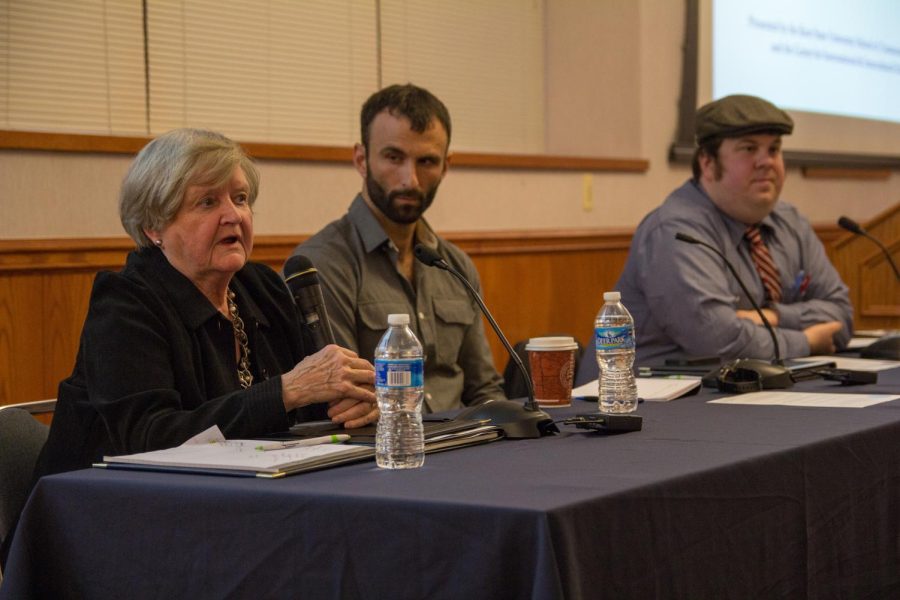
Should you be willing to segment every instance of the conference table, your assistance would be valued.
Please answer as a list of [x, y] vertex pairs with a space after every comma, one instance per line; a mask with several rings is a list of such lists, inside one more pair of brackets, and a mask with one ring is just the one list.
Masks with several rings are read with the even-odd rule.
[[[900, 598], [900, 400], [859, 409], [709, 404], [726, 394], [705, 390], [670, 402], [642, 402], [643, 431], [606, 435], [565, 427], [560, 435], [532, 440], [507, 440], [428, 455], [421, 470], [381, 471], [370, 461], [275, 480], [91, 469], [43, 478], [24, 510], [0, 592], [2, 598], [580, 598]], [[900, 369], [879, 372], [879, 384], [852, 387], [821, 380], [798, 383], [799, 392], [900, 393]], [[559, 419], [596, 408], [577, 399], [571, 407], [551, 411]]]

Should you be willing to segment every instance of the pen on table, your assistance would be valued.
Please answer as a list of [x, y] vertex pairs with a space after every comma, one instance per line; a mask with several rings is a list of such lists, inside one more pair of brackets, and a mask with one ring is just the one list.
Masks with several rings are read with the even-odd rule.
[[308, 439], [284, 441], [275, 442], [256, 446], [257, 450], [263, 451], [278, 450], [297, 447], [327, 444], [333, 444], [342, 443], [350, 439], [350, 436], [346, 434], [331, 434], [333, 435], [322, 436]]
[[638, 374], [639, 377], [657, 377], [668, 376], [674, 374], [670, 371], [658, 371], [653, 369], [649, 367], [639, 367]]

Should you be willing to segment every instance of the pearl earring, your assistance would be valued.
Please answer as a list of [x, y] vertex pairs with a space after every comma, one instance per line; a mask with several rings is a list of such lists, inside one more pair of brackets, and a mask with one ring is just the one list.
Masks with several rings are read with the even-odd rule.
[[157, 239], [153, 241], [155, 242], [154, 243], [157, 247], [162, 248], [163, 244], [163, 243], [161, 239]]

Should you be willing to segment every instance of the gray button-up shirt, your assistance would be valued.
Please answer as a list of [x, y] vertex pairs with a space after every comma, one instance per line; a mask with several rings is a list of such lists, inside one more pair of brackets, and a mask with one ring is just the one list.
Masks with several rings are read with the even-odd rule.
[[[664, 359], [691, 356], [718, 356], [724, 358], [773, 358], [773, 343], [766, 329], [736, 315], [736, 310], [752, 310], [751, 304], [721, 259], [707, 249], [675, 240], [675, 232], [682, 232], [713, 245], [729, 258], [758, 304], [765, 303], [765, 290], [750, 256], [748, 243], [743, 237], [746, 226], [722, 213], [698, 184], [688, 181], [669, 196], [664, 203], [645, 218], [636, 231], [624, 270], [615, 288], [621, 292], [623, 302], [635, 319], [638, 364], [661, 364]], [[772, 212], [761, 221], [762, 234], [779, 271], [784, 297], [780, 303], [769, 305], [779, 314], [779, 324], [775, 330], [782, 358], [807, 356], [810, 352], [803, 328], [826, 321], [840, 321], [845, 327], [834, 337], [837, 347], [844, 347], [851, 336], [853, 312], [846, 287], [829, 261], [822, 245], [809, 223], [788, 203], [779, 200]]]
[[[478, 308], [462, 284], [446, 272], [417, 263], [414, 267], [414, 280], [412, 285], [398, 269], [398, 251], [361, 196], [356, 196], [345, 216], [330, 224], [293, 251], [310, 259], [319, 271], [329, 317], [337, 342], [370, 361], [374, 360], [374, 350], [387, 327], [387, 315], [393, 313], [407, 313], [410, 317], [410, 327], [423, 345], [425, 356], [425, 411], [436, 412], [476, 404], [494, 398], [503, 399], [502, 379], [494, 367]], [[480, 291], [478, 272], [470, 258], [456, 246], [438, 237], [423, 218], [417, 223], [416, 240], [434, 249], [454, 268], [460, 272]]]

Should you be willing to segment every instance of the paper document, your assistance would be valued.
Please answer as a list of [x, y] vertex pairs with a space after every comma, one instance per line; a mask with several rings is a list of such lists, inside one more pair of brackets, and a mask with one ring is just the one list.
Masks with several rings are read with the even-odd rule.
[[846, 349], [849, 350], [860, 350], [867, 347], [874, 342], [877, 341], [877, 338], [865, 337], [852, 337], [847, 344]]
[[[425, 420], [423, 424], [426, 454], [498, 440], [503, 437], [503, 432], [500, 428], [488, 424], [488, 419], [476, 420], [455, 419], [443, 421], [433, 421]], [[351, 435], [351, 443], [375, 446], [377, 426], [373, 425], [361, 428], [345, 430]]]
[[862, 329], [854, 331], [854, 335], [856, 336], [874, 338], [879, 338], [887, 335], [891, 335], [895, 334], [900, 333], [900, 330], [876, 329]]
[[494, 441], [503, 438], [503, 431], [495, 426], [486, 425], [465, 430], [430, 436], [426, 436], [425, 445], [425, 450], [426, 454], [462, 447]]
[[192, 437], [182, 444], [182, 446], [198, 445], [211, 443], [224, 442], [227, 440], [217, 425], [213, 425], [206, 430]]
[[900, 361], [896, 361], [875, 359], [851, 358], [845, 358], [838, 356], [811, 356], [793, 359], [791, 361], [804, 362], [828, 361], [836, 363], [836, 368], [860, 371], [875, 372], [900, 367]]
[[306, 471], [373, 456], [373, 449], [369, 447], [330, 443], [288, 447], [278, 450], [259, 450], [272, 440], [225, 440], [218, 428], [214, 426], [178, 447], [128, 455], [104, 457], [105, 465], [98, 466], [130, 465], [176, 469], [209, 473], [217, 470], [245, 472], [267, 476], [280, 476], [296, 472]]
[[[701, 381], [699, 377], [683, 376], [675, 376], [671, 377], [636, 377], [638, 396], [646, 401], [667, 401], [687, 395], [694, 390], [700, 387]], [[597, 396], [599, 383], [597, 379], [572, 390], [572, 398], [590, 396]]]
[[712, 400], [707, 403], [728, 404], [772, 405], [813, 407], [844, 408], [862, 408], [894, 400], [900, 399], [900, 395], [878, 394], [836, 394], [782, 391], [765, 391], [749, 393]]

